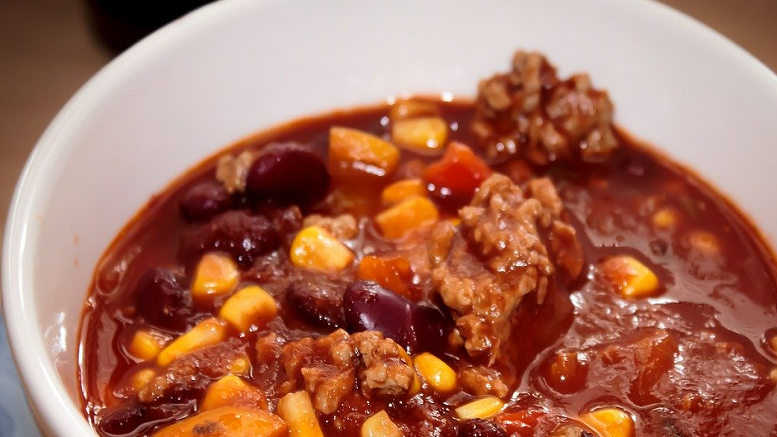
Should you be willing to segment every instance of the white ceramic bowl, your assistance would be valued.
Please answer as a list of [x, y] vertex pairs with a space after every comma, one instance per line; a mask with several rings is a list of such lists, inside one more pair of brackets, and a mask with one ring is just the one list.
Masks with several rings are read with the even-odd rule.
[[597, 86], [608, 88], [617, 108], [617, 123], [690, 165], [736, 200], [768, 236], [777, 235], [777, 204], [773, 200], [777, 177], [777, 77], [740, 48], [699, 24], [654, 2], [617, 0], [465, 1], [263, 0], [229, 0], [210, 5], [161, 30], [120, 56], [83, 87], [60, 112], [38, 143], [19, 182], [9, 216], [2, 265], [5, 314], [12, 348], [42, 431], [49, 436], [94, 436], [80, 410], [76, 377], [76, 333], [84, 298], [96, 262], [121, 227], [152, 195], [185, 170], [223, 146], [250, 133], [302, 115], [381, 100], [392, 94], [445, 91], [471, 96], [479, 78], [507, 67], [513, 50], [520, 47], [543, 50], [564, 74], [579, 70], [590, 71]]

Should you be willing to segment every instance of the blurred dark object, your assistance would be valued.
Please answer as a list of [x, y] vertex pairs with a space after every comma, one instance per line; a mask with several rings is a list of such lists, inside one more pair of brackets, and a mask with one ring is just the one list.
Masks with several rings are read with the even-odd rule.
[[210, 3], [215, 0], [86, 0], [90, 24], [93, 31], [103, 44], [118, 53], [126, 49], [145, 36], [173, 20], [203, 5]]

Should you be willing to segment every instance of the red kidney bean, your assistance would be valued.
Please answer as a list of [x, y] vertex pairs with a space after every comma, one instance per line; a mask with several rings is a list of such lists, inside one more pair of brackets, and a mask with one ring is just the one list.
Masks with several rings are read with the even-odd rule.
[[203, 253], [210, 251], [218, 251], [230, 254], [236, 262], [243, 266], [249, 266], [256, 257], [274, 250], [278, 247], [280, 239], [278, 233], [269, 220], [262, 216], [254, 216], [245, 211], [228, 211], [215, 217], [208, 223], [187, 232], [182, 236], [179, 254], [181, 261], [189, 268], [193, 267]]
[[232, 198], [224, 187], [216, 181], [206, 181], [197, 184], [192, 187], [183, 195], [180, 205], [181, 212], [185, 219], [190, 222], [207, 220], [217, 215], [230, 209], [233, 204]]
[[147, 271], [140, 279], [135, 288], [135, 305], [136, 313], [147, 323], [163, 329], [182, 332], [188, 328], [188, 324], [194, 312], [192, 298], [189, 292], [182, 287], [177, 277], [167, 270], [158, 268]]
[[309, 148], [297, 143], [273, 143], [261, 149], [248, 171], [246, 186], [246, 193], [253, 198], [260, 200], [268, 200], [282, 204], [297, 204], [303, 207], [317, 202], [323, 199], [329, 188], [330, 176], [322, 159]]
[[387, 337], [392, 339], [413, 353], [424, 351], [439, 351], [444, 350], [451, 323], [449, 319], [436, 307], [415, 303], [404, 297], [384, 288], [372, 281], [356, 281], [348, 286], [343, 297], [343, 305], [345, 312], [345, 318], [351, 332], [372, 330], [381, 332]]
[[124, 437], [132, 435], [147, 435], [158, 425], [169, 422], [173, 419], [182, 418], [193, 410], [193, 403], [185, 402], [176, 404], [155, 402], [150, 404], [145, 404], [134, 402], [129, 405], [119, 404], [120, 408], [110, 411], [103, 415], [97, 426], [103, 435], [114, 437]]

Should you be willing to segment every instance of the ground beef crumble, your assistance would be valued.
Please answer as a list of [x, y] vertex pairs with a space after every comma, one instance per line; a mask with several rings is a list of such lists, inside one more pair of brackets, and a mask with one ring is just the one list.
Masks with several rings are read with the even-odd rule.
[[304, 218], [303, 227], [314, 226], [318, 226], [330, 232], [336, 238], [342, 241], [353, 239], [357, 234], [359, 230], [358, 223], [352, 214], [343, 214], [333, 217], [328, 217], [317, 214], [312, 214]]
[[216, 179], [223, 184], [228, 193], [241, 193], [245, 191], [248, 171], [256, 156], [256, 151], [250, 150], [246, 150], [235, 156], [227, 154], [219, 158], [216, 168]]
[[283, 345], [281, 360], [288, 379], [281, 386], [281, 392], [291, 392], [302, 387], [310, 393], [315, 409], [324, 414], [330, 414], [335, 412], [346, 395], [358, 389], [365, 398], [382, 398], [402, 396], [407, 393], [413, 380], [414, 371], [401, 347], [391, 339], [385, 339], [381, 333], [373, 331], [361, 332], [351, 335], [340, 329], [328, 335], [314, 340], [308, 337]]
[[509, 394], [509, 386], [503, 381], [499, 372], [495, 369], [482, 366], [473, 366], [459, 370], [459, 381], [462, 387], [469, 393], [476, 396], [492, 395], [503, 399]]
[[[459, 211], [460, 227], [448, 222], [440, 223], [432, 232], [429, 245], [433, 283], [444, 303], [451, 310], [456, 323], [456, 335], [463, 338], [465, 350], [472, 356], [487, 356], [492, 364], [499, 356], [501, 347], [511, 333], [513, 312], [526, 294], [536, 290], [539, 302], [545, 298], [550, 277], [556, 272], [538, 228], [546, 228], [557, 221], [566, 234], [556, 238], [560, 241], [571, 236], [572, 242], [559, 247], [577, 247], [577, 257], [572, 264], [582, 266], [582, 255], [571, 227], [563, 227], [560, 218], [563, 208], [552, 182], [547, 179], [530, 181], [527, 193], [504, 175], [496, 174], [484, 181], [470, 204]], [[572, 266], [570, 273], [579, 274], [581, 269]], [[451, 343], [457, 343], [455, 335]]]
[[567, 80], [561, 80], [557, 77], [555, 68], [539, 53], [518, 51], [514, 56], [512, 70], [505, 74], [498, 74], [481, 82], [479, 86], [475, 117], [472, 128], [488, 158], [493, 161], [500, 161], [519, 153], [534, 164], [543, 165], [556, 160], [577, 159], [587, 162], [598, 162], [606, 159], [618, 145], [612, 129], [613, 106], [606, 92], [592, 88], [589, 76], [582, 74], [575, 75]]

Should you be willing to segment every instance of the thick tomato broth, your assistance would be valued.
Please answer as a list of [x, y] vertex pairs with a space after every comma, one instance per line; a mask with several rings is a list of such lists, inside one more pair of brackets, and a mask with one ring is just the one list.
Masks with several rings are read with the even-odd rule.
[[[482, 394], [460, 387], [441, 395], [425, 385], [417, 395], [394, 398], [364, 398], [357, 391], [345, 396], [333, 414], [317, 414], [325, 435], [357, 436], [365, 419], [384, 409], [406, 435], [550, 435], [563, 424], [576, 424], [584, 435], [602, 431], [579, 417], [598, 408], [617, 408], [632, 417], [637, 436], [777, 435], [777, 392], [773, 378], [777, 359], [769, 346], [777, 325], [777, 271], [767, 248], [736, 208], [692, 173], [648, 149], [620, 131], [614, 131], [620, 147], [601, 163], [559, 162], [537, 166], [516, 157], [492, 165], [521, 185], [530, 177], [547, 176], [554, 182], [566, 212], [563, 219], [573, 227], [583, 255], [582, 273], [573, 278], [559, 268], [552, 274], [544, 300], [532, 291], [514, 311], [511, 335], [499, 360], [467, 353], [462, 349], [418, 345], [406, 347], [411, 354], [430, 349], [456, 371], [471, 365], [495, 368], [509, 388], [502, 411], [487, 420], [499, 426], [465, 424], [452, 410]], [[147, 323], [142, 306], [159, 305], [158, 300], [138, 299], [136, 288], [148, 270], [164, 267], [178, 277], [184, 290], [192, 285], [195, 263], [179, 249], [187, 232], [208, 222], [184, 219], [180, 206], [194, 185], [215, 179], [216, 158], [199, 166], [156, 197], [117, 238], [97, 268], [85, 309], [80, 352], [82, 394], [86, 415], [101, 435], [150, 435], [165, 426], [198, 413], [205, 390], [216, 377], [206, 369], [218, 359], [200, 356], [194, 382], [143, 403], [129, 386], [141, 369], [164, 370], [154, 359], [141, 361], [127, 349], [137, 330], [154, 328], [171, 340], [217, 312], [228, 296], [197, 301], [163, 328]], [[382, 210], [381, 192], [389, 183], [414, 175], [441, 156], [403, 150], [396, 170], [391, 176], [362, 183], [334, 178], [325, 200], [301, 208], [302, 216], [352, 214], [358, 221], [358, 234], [347, 242], [356, 260], [336, 273], [314, 272], [291, 264], [288, 250], [300, 225], [284, 225], [283, 207], [232, 194], [230, 208], [268, 216], [281, 233], [277, 248], [240, 263], [240, 284], [258, 284], [278, 302], [278, 315], [266, 324], [241, 333], [232, 328], [223, 344], [248, 356], [252, 366], [243, 379], [265, 391], [271, 412], [277, 405], [284, 368], [278, 363], [256, 362], [257, 340], [272, 331], [290, 340], [327, 335], [343, 324], [337, 320], [343, 289], [357, 278], [359, 261], [373, 253], [425, 256], [427, 232], [419, 231], [402, 240], [384, 238], [371, 219]], [[244, 141], [224, 152], [234, 155], [272, 143], [296, 142], [326, 158], [331, 126], [350, 127], [388, 139], [391, 134], [388, 104], [304, 119]], [[632, 256], [656, 275], [658, 288], [646, 297], [625, 299], [604, 266], [608, 259], [619, 256]], [[473, 145], [480, 141], [469, 129], [476, 111], [473, 102], [418, 99], [436, 105], [449, 130], [448, 140]], [[443, 308], [428, 271], [414, 271], [405, 291], [411, 300]], [[427, 194], [440, 210], [440, 221], [451, 219], [470, 198], [427, 184]], [[320, 299], [312, 295], [287, 296], [294, 281], [307, 281], [335, 297]], [[370, 312], [388, 311], [379, 298]]]

